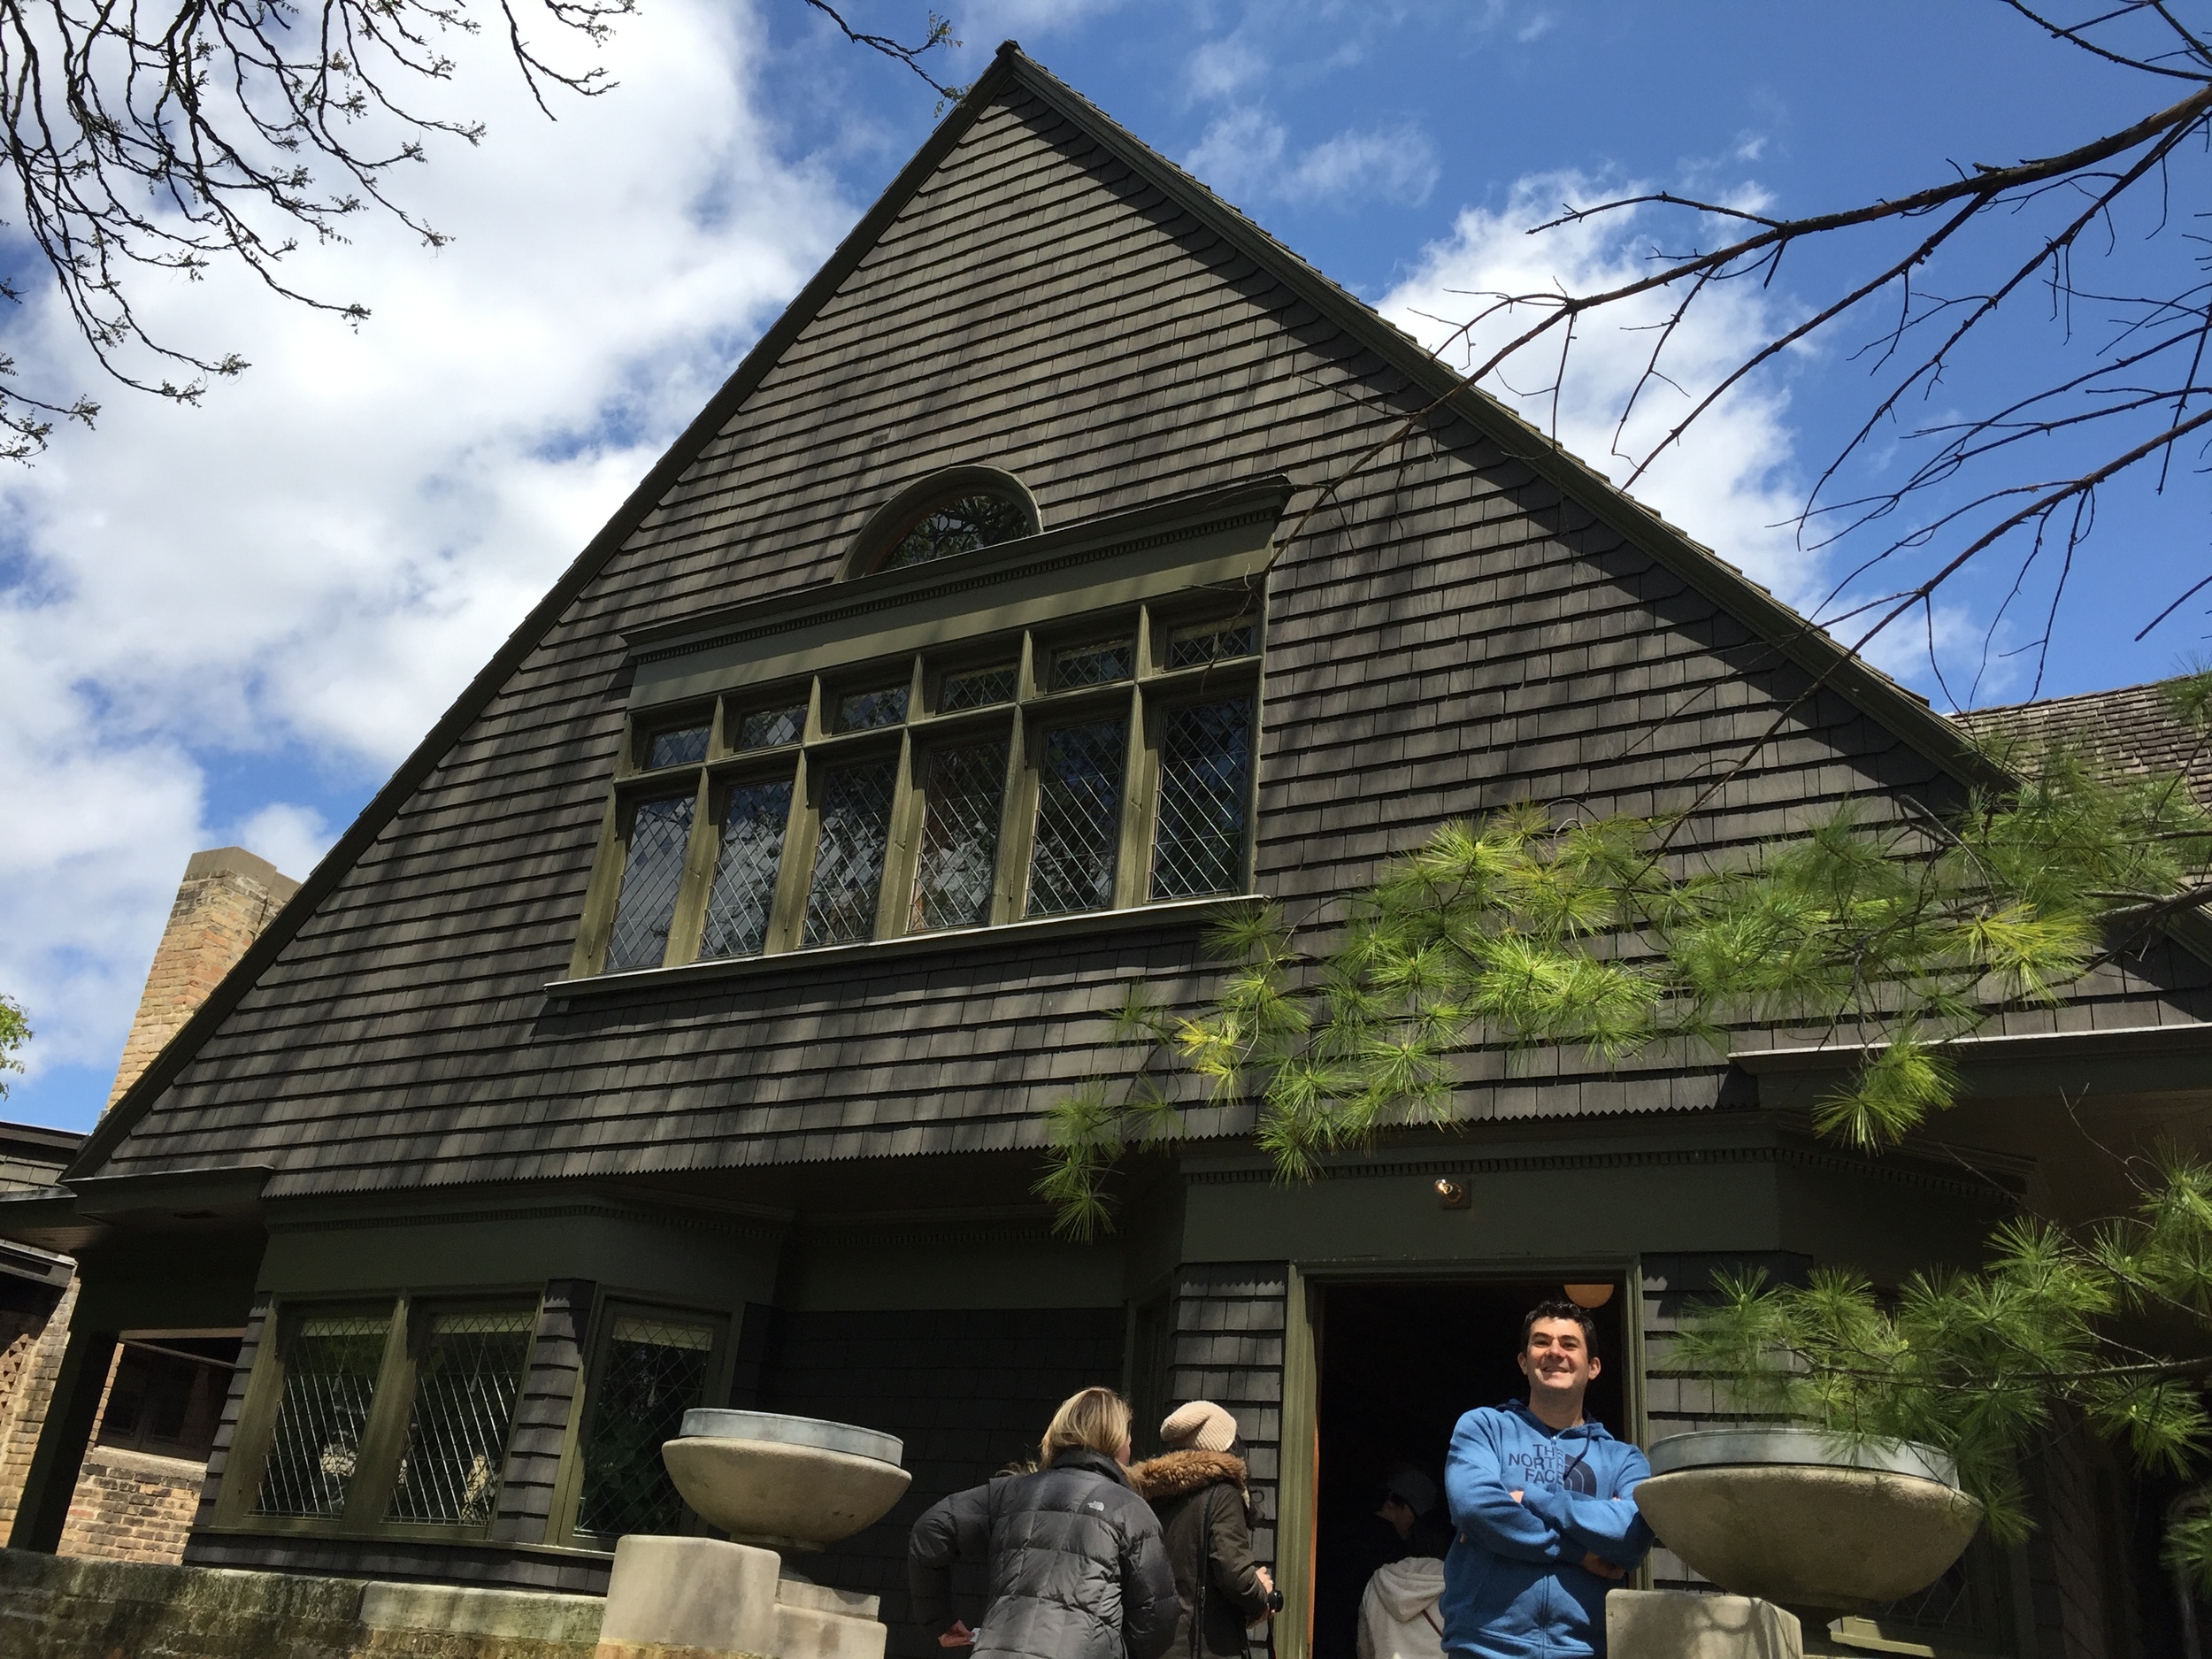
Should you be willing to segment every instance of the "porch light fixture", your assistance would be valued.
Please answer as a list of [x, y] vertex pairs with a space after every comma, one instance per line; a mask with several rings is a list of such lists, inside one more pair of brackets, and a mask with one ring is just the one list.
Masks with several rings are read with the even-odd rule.
[[1586, 1310], [1595, 1310], [1607, 1304], [1613, 1297], [1616, 1286], [1609, 1283], [1569, 1284], [1563, 1286], [1567, 1298], [1578, 1307]]
[[1440, 1208], [1447, 1210], [1463, 1210], [1469, 1208], [1470, 1200], [1467, 1191], [1463, 1184], [1448, 1177], [1439, 1177], [1432, 1185]]

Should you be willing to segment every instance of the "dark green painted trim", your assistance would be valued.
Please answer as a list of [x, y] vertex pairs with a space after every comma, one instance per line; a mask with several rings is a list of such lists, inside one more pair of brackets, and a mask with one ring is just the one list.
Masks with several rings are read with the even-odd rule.
[[1190, 926], [1208, 921], [1220, 906], [1261, 901], [1264, 895], [1247, 895], [1210, 897], [962, 928], [946, 928], [839, 946], [819, 947], [738, 958], [727, 958], [548, 982], [543, 988], [549, 995], [566, 999], [622, 994], [649, 995], [705, 981], [772, 973], [787, 978], [805, 968], [851, 972], [858, 963], [972, 948], [1016, 947], [1049, 939], [1162, 927]]
[[997, 60], [981, 75], [781, 315], [763, 334], [727, 380], [386, 783], [191, 1018], [107, 1113], [65, 1173], [88, 1176], [98, 1170], [294, 937], [600, 572], [727, 423], [965, 133], [1014, 76], [1019, 55], [1002, 49]]

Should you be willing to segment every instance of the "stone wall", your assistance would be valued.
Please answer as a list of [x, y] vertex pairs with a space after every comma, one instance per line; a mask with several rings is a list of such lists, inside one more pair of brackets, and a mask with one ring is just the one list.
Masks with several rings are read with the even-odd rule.
[[0, 1310], [0, 1540], [4, 1540], [12, 1528], [66, 1345], [68, 1325], [77, 1300], [78, 1284], [73, 1279], [50, 1313], [41, 1314], [34, 1309]]
[[604, 1606], [597, 1598], [502, 1591], [465, 1590], [188, 1567], [75, 1560], [0, 1549], [0, 1651], [12, 1659], [591, 1659]]

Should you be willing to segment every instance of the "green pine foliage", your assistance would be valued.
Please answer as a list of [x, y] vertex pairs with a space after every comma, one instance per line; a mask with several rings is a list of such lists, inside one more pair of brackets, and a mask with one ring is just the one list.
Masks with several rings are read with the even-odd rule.
[[[1310, 1179], [1326, 1156], [1400, 1125], [1450, 1123], [1465, 1056], [1480, 1048], [1568, 1048], [1610, 1066], [1640, 1055], [1725, 1054], [1733, 1033], [1807, 1029], [1857, 1063], [1815, 1114], [1819, 1132], [1871, 1154], [1895, 1145], [1958, 1097], [1952, 1045], [2009, 1008], [2055, 1003], [2084, 974], [2173, 917], [2212, 902], [2212, 817], [2177, 776], [2116, 771], [2084, 744], [1990, 747], [1993, 778], [1949, 815], [1847, 801], [1805, 820], [1798, 833], [1751, 847], [1700, 848], [1685, 821], [1582, 817], [1526, 805], [1443, 828], [1391, 864], [1330, 928], [1297, 926], [1274, 906], [1225, 913], [1210, 941], [1225, 968], [1210, 1004], [1179, 1013], [1133, 993], [1114, 1023], [1129, 1065], [1118, 1079], [1095, 1078], [1049, 1112], [1050, 1156], [1038, 1185], [1067, 1234], [1087, 1238], [1112, 1225], [1111, 1175], [1128, 1149], [1163, 1147], [1187, 1133], [1195, 1108], [1242, 1108], [1281, 1179]], [[2175, 1153], [2144, 1183], [2140, 1210], [2077, 1236], [2029, 1219], [2000, 1229], [1978, 1271], [1922, 1276], [1886, 1293], [1848, 1273], [1824, 1271], [1801, 1287], [1731, 1281], [1682, 1339], [1677, 1362], [1720, 1379], [1747, 1409], [1857, 1435], [1924, 1440], [1951, 1451], [2000, 1536], [2024, 1525], [2015, 1464], [2065, 1414], [2078, 1412], [2149, 1469], [2183, 1471], [2212, 1446], [2201, 1392], [2212, 1350], [2212, 1168]], [[2168, 1553], [2212, 1590], [2212, 1506], [2170, 1529]], [[2167, 687], [2176, 716], [2200, 734], [2212, 728], [2212, 672]], [[2142, 1328], [2190, 1331], [2177, 1358], [2123, 1337]]]

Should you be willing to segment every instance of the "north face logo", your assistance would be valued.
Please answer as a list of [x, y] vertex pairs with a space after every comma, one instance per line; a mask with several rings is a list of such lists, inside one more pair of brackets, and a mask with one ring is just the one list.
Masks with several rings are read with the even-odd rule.
[[1102, 1513], [1105, 1508], [1102, 1501], [1093, 1500], [1087, 1502], [1085, 1507], [1090, 1509], [1101, 1511]]

